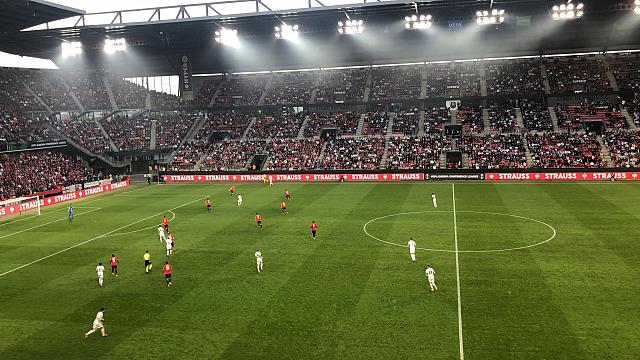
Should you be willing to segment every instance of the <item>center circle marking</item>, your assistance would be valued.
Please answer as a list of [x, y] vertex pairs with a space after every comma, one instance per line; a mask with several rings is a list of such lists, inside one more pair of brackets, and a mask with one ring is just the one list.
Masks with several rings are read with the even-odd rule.
[[[552, 231], [552, 235], [545, 240], [533, 244], [510, 248], [500, 249], [478, 250], [458, 250], [457, 253], [486, 253], [503, 252], [519, 250], [531, 248], [544, 244], [552, 240], [556, 237], [557, 233], [556, 229], [549, 224], [540, 220], [518, 215], [492, 212], [478, 211], [455, 211], [457, 213], [470, 213], [491, 215], [511, 217], [526, 220], [544, 225]], [[377, 241], [390, 245], [401, 247], [407, 247], [407, 245], [398, 244], [381, 239], [371, 234], [367, 230], [367, 226], [374, 222], [382, 219], [404, 215], [428, 213], [453, 213], [454, 211], [433, 211], [430, 210], [426, 211], [421, 211], [405, 212], [386, 215], [370, 220], [362, 226], [366, 235]], [[427, 251], [442, 252], [455, 253], [456, 250], [427, 248], [416, 247], [416, 249]]]

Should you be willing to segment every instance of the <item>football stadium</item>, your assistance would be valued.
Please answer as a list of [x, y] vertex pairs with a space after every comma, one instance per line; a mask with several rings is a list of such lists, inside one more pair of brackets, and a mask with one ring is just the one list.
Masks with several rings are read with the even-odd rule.
[[0, 359], [610, 359], [640, 359], [640, 229], [640, 0], [246, 0], [178, 1], [0, 0]]

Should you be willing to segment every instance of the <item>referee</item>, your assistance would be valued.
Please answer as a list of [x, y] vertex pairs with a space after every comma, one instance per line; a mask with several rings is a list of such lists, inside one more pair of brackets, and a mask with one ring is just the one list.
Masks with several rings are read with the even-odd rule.
[[151, 257], [148, 251], [148, 249], [143, 256], [145, 265], [145, 270], [147, 274], [150, 273], [152, 268]]

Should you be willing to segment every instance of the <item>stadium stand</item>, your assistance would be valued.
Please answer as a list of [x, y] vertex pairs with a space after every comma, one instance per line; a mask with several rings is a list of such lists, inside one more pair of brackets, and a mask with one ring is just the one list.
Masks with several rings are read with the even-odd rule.
[[490, 130], [505, 133], [512, 133], [518, 131], [517, 117], [515, 108], [508, 102], [503, 103], [493, 103], [488, 106], [487, 110], [488, 110], [490, 125]]
[[520, 106], [523, 118], [523, 122], [526, 129], [530, 131], [553, 131], [553, 124], [547, 107], [542, 101], [528, 100], [522, 100]]
[[246, 141], [224, 140], [223, 141], [214, 143], [209, 149], [201, 168], [203, 170], [246, 170], [248, 163], [256, 153], [263, 152], [265, 148], [265, 141]]
[[368, 113], [365, 115], [364, 124], [362, 132], [363, 135], [385, 135], [388, 126], [389, 116], [386, 112], [376, 112], [374, 113]]
[[322, 144], [320, 140], [306, 139], [301, 140], [293, 139], [276, 139], [267, 143], [266, 151], [269, 155], [268, 160], [265, 166], [265, 170], [290, 171], [312, 169], [316, 168], [318, 159], [322, 148]]
[[368, 74], [368, 69], [357, 68], [355, 69], [331, 70], [321, 71], [320, 77], [316, 93], [315, 103], [342, 103], [359, 102], [363, 100]]
[[50, 125], [95, 154], [103, 154], [109, 152], [110, 150], [109, 140], [105, 138], [103, 134], [94, 120], [88, 120], [80, 118], [72, 118], [65, 120], [54, 118], [50, 118], [49, 121]]
[[441, 138], [419, 137], [399, 137], [389, 139], [389, 144], [387, 164], [387, 168], [394, 169], [436, 169], [440, 167], [439, 156], [443, 147]]
[[301, 113], [297, 114], [285, 114], [262, 116], [258, 117], [252, 127], [248, 131], [246, 137], [250, 139], [287, 138], [296, 138], [304, 120], [305, 115]]
[[415, 99], [419, 97], [421, 90], [421, 78], [422, 66], [414, 65], [406, 66], [394, 66], [376, 67], [372, 69], [372, 79], [371, 100], [384, 100]]
[[490, 134], [482, 136], [467, 136], [463, 137], [460, 145], [460, 150], [468, 154], [468, 167], [475, 169], [494, 169], [523, 168], [527, 168], [526, 151], [521, 135], [517, 134]]
[[168, 149], [166, 148], [175, 149], [181, 143], [184, 137], [194, 124], [194, 116], [182, 114], [168, 113], [170, 114], [164, 114], [157, 120], [156, 131], [156, 148], [161, 149]]
[[254, 75], [236, 75], [231, 78], [226, 80], [220, 87], [219, 95], [215, 99], [215, 104], [219, 106], [237, 107], [240, 106], [257, 105], [267, 83], [268, 75], [266, 74], [258, 74]]
[[622, 132], [611, 132], [606, 134], [604, 141], [609, 150], [612, 162], [614, 167], [631, 168], [629, 167], [637, 168], [640, 164], [640, 131]]
[[547, 76], [551, 89], [552, 93], [561, 94], [604, 92], [612, 90], [606, 73], [606, 69], [602, 60], [583, 56], [567, 57], [553, 58], [545, 63]]
[[617, 84], [620, 90], [640, 91], [640, 56], [637, 52], [632, 54], [619, 54], [609, 57], [609, 64], [616, 79]]
[[546, 168], [587, 168], [604, 167], [605, 165], [601, 152], [601, 147], [596, 138], [587, 134], [575, 133], [541, 133], [537, 134], [528, 134], [527, 139], [533, 162], [533, 167]]
[[102, 122], [102, 125], [109, 136], [115, 143], [119, 150], [123, 151], [128, 150], [146, 150], [150, 148], [151, 132], [151, 125], [149, 119], [135, 119], [125, 116], [115, 115]]
[[496, 95], [509, 95], [514, 94], [518, 95], [531, 94], [544, 94], [544, 88], [540, 66], [540, 59], [518, 59], [514, 60], [510, 60], [490, 61], [484, 62], [488, 93]]
[[73, 92], [78, 98], [82, 105], [88, 110], [103, 110], [112, 108], [108, 94], [105, 88], [102, 78], [105, 75], [101, 72], [96, 71], [86, 72], [78, 71], [73, 73], [65, 72], [63, 76], [67, 81]]
[[272, 83], [270, 88], [265, 96], [264, 101], [264, 105], [289, 104], [298, 104], [309, 103], [311, 99], [312, 90], [315, 84], [315, 77], [318, 72], [305, 71], [301, 72], [274, 73], [272, 76]]
[[392, 132], [394, 135], [415, 136], [418, 134], [419, 120], [419, 112], [416, 108], [415, 110], [407, 112], [402, 112], [396, 115], [392, 125]]

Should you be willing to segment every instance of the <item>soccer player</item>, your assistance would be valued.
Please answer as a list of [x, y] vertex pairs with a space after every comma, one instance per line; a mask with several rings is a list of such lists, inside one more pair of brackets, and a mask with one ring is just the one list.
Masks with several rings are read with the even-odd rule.
[[112, 275], [118, 276], [118, 270], [119, 258], [113, 254], [112, 255], [110, 258], [111, 272]]
[[258, 248], [255, 253], [256, 263], [256, 265], [258, 273], [262, 273], [261, 272], [263, 269], [263, 260], [261, 251]]
[[208, 196], [206, 200], [205, 199], [205, 204], [207, 208], [207, 212], [210, 213], [211, 213], [212, 209], [211, 208], [212, 202], [210, 198]]
[[230, 197], [231, 196], [233, 196], [235, 189], [235, 185], [231, 185], [233, 186], [229, 188]]
[[73, 221], [73, 207], [71, 203], [70, 203], [68, 207], [68, 217], [69, 221]]
[[263, 174], [262, 178], [263, 180], [263, 184], [266, 184], [267, 182], [267, 178], [266, 174]]
[[105, 268], [100, 261], [98, 265], [97, 264], [96, 270], [98, 277], [99, 286], [102, 287], [103, 285]]
[[261, 216], [258, 212], [256, 212], [255, 219], [256, 222], [260, 229], [262, 230], [263, 228]]
[[290, 194], [288, 190], [286, 189], [285, 188], [284, 194], [286, 199], [289, 200], [290, 198]]
[[432, 292], [437, 291], [438, 289], [435, 283], [435, 272], [433, 268], [432, 269], [430, 265], [427, 265], [425, 272], [428, 279], [429, 284]]
[[416, 242], [412, 239], [414, 238], [410, 238], [409, 242], [408, 240], [408, 245], [410, 253], [411, 260], [415, 263], [416, 259], [415, 253], [416, 247]]
[[92, 330], [91, 330], [84, 334], [85, 339], [86, 338], [93, 333], [100, 329], [101, 331], [102, 336], [104, 337], [108, 336], [108, 332], [107, 334], [104, 325], [104, 314], [105, 308], [101, 308], [97, 313], [92, 325]]
[[163, 267], [163, 271], [165, 275], [165, 279], [168, 287], [172, 285], [172, 272], [173, 268], [171, 264], [167, 261]]
[[151, 257], [148, 250], [147, 249], [143, 257], [144, 258], [145, 270], [146, 274], [150, 273], [152, 268]]
[[159, 225], [158, 228], [157, 228], [160, 240], [161, 243], [166, 242], [167, 239], [166, 238], [165, 231], [162, 225]]
[[162, 224], [163, 224], [165, 230], [168, 230], [169, 221], [166, 215], [164, 215], [162, 220]]
[[438, 207], [437, 203], [437, 199], [435, 193], [433, 193], [431, 194], [433, 206], [436, 208]]
[[271, 187], [273, 184], [273, 176], [271, 175], [269, 175], [269, 186]]
[[166, 242], [166, 251], [167, 257], [171, 255], [172, 254], [174, 250], [174, 246], [173, 244], [174, 240], [174, 236], [172, 235], [170, 231], [168, 231], [168, 234]]
[[238, 194], [237, 199], [237, 205], [240, 206], [242, 205], [243, 200], [242, 195]]
[[282, 214], [288, 213], [287, 207], [285, 202], [283, 201], [281, 201], [281, 208]]
[[316, 221], [312, 221], [311, 225], [310, 226], [312, 234], [312, 239], [315, 240], [316, 240], [317, 225], [318, 224], [314, 222]]

